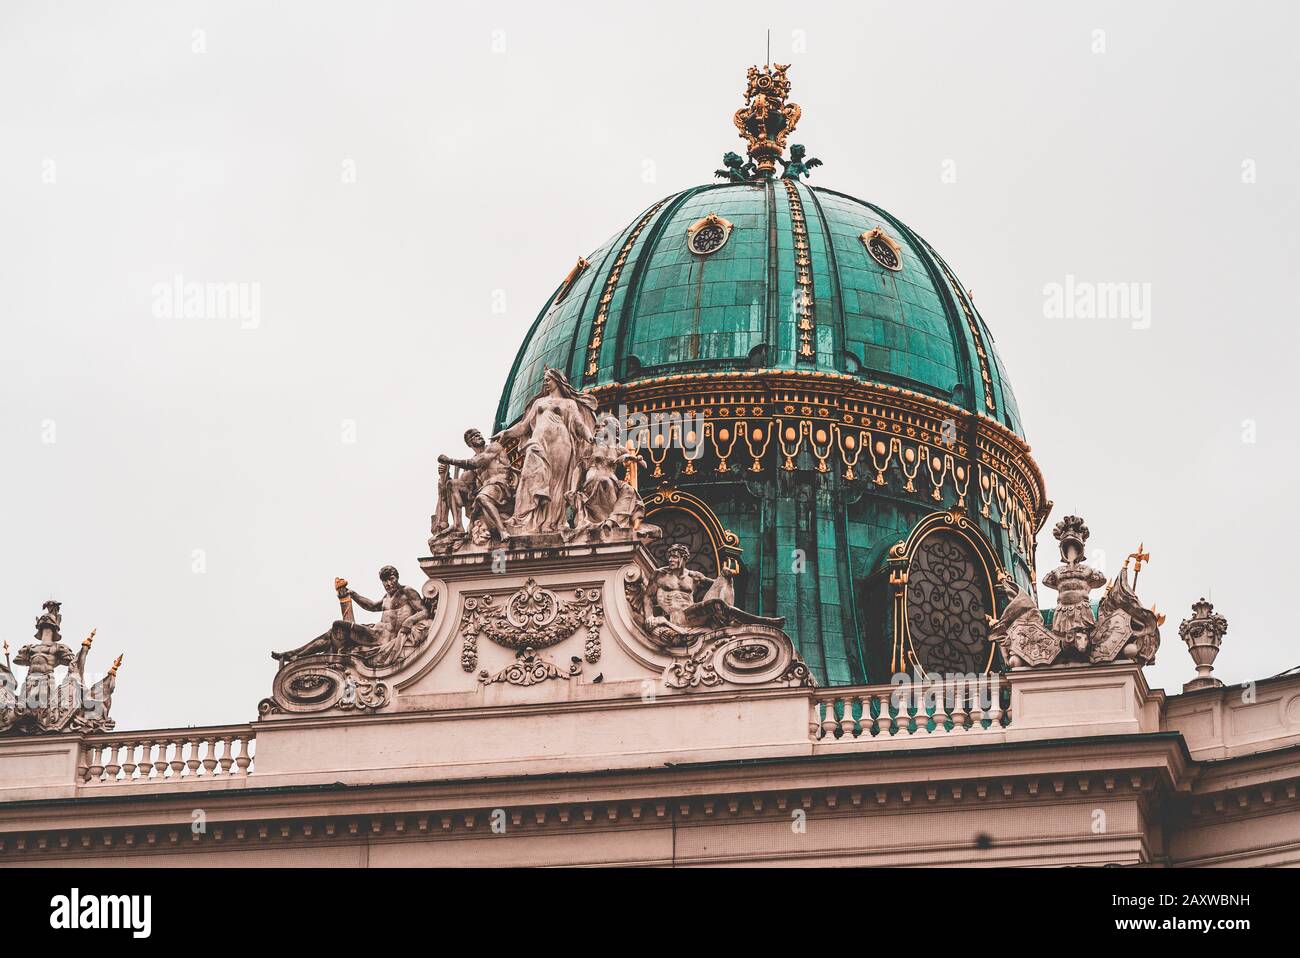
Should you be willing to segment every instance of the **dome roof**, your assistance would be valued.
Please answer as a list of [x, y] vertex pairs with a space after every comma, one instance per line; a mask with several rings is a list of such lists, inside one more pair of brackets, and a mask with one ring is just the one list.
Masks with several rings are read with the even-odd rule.
[[554, 293], [527, 334], [509, 376], [498, 411], [498, 427], [515, 420], [538, 389], [546, 366], [557, 367], [582, 388], [676, 374], [745, 369], [792, 369], [841, 373], [935, 397], [995, 420], [1023, 437], [1018, 408], [990, 332], [951, 269], [925, 240], [881, 208], [834, 191], [784, 178], [750, 183], [709, 184], [689, 189], [658, 201], [580, 263]]

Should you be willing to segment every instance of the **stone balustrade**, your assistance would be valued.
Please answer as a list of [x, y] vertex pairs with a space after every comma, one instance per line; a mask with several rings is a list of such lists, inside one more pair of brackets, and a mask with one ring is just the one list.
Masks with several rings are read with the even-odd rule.
[[85, 736], [77, 772], [79, 784], [94, 785], [122, 785], [184, 781], [203, 782], [249, 775], [254, 769], [256, 732], [248, 725], [226, 727], [127, 733], [104, 733]]
[[[805, 755], [838, 750], [887, 751], [1004, 744], [1161, 731], [1162, 695], [1150, 691], [1136, 665], [1019, 670], [1002, 676], [931, 677], [901, 685], [701, 691], [645, 698], [641, 682], [578, 686], [570, 700], [486, 706], [467, 696], [449, 696], [423, 710], [388, 715], [280, 716], [251, 723], [215, 727], [0, 738], [0, 803], [132, 789], [160, 795], [179, 790], [245, 789], [462, 780], [511, 775], [640, 768]], [[1275, 714], [1300, 713], [1281, 687], [1265, 696]], [[638, 748], [628, 749], [628, 728], [636, 728]]]
[[996, 675], [969, 676], [897, 685], [831, 689], [812, 695], [809, 735], [813, 741], [825, 744], [874, 739], [881, 741], [947, 733], [1000, 732], [1011, 724], [1010, 691], [1008, 682]]

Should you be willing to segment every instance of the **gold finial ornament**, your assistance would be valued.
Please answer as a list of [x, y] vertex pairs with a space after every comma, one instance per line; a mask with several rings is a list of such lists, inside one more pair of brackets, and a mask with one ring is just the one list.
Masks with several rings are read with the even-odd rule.
[[1149, 552], [1144, 551], [1144, 543], [1140, 543], [1138, 550], [1127, 557], [1124, 563], [1126, 567], [1129, 559], [1135, 560], [1134, 570], [1133, 587], [1136, 588], [1137, 580], [1144, 563], [1149, 563], [1151, 557]]
[[115, 676], [123, 663], [124, 655], [120, 653], [109, 670], [109, 674]]
[[92, 646], [97, 630], [93, 628], [91, 632], [82, 643], [83, 648], [89, 648]]
[[748, 144], [747, 151], [755, 166], [757, 177], [771, 177], [775, 175], [776, 161], [783, 156], [788, 136], [795, 130], [802, 111], [797, 104], [786, 101], [791, 85], [785, 74], [790, 64], [770, 64], [763, 67], [751, 66], [748, 71], [745, 98], [746, 106], [734, 114], [733, 121], [741, 136]]

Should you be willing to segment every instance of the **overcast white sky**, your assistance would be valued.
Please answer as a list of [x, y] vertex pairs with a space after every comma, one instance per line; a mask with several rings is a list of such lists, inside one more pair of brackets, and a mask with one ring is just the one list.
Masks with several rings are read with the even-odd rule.
[[[826, 163], [813, 182], [882, 204], [935, 244], [974, 293], [1009, 370], [1055, 510], [1040, 544], [1040, 570], [1056, 562], [1049, 526], [1068, 511], [1084, 515], [1111, 571], [1143, 540], [1154, 557], [1138, 591], [1170, 616], [1152, 683], [1174, 692], [1194, 673], [1176, 626], [1202, 593], [1231, 621], [1218, 674], [1237, 682], [1300, 664], [1292, 621], [1297, 539], [1295, 401], [1298, 174], [1296, 5], [1279, 3], [760, 3], [312, 3], [5, 3], [0, 12], [0, 637], [22, 645], [44, 598], [61, 598], [68, 642], [97, 626], [95, 670], [126, 651], [113, 713], [124, 728], [248, 721], [271, 684], [270, 652], [318, 635], [335, 616], [334, 575], [375, 596], [378, 567], [392, 561], [416, 587], [434, 494], [434, 461], [471, 423], [487, 429], [521, 336], [566, 270], [658, 197], [709, 179], [723, 151], [740, 148], [730, 119], [768, 27], [804, 112], [797, 138]], [[1044, 286], [1074, 282], [1150, 284], [1149, 320], [1047, 318]], [[257, 284], [257, 320], [155, 316], [153, 288], [180, 275], [188, 282]]]

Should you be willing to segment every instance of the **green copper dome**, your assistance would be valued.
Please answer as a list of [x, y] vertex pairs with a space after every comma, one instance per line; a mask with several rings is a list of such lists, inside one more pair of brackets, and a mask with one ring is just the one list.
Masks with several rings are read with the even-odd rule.
[[835, 372], [915, 391], [991, 418], [1023, 436], [1018, 408], [988, 329], [951, 269], [925, 240], [881, 208], [837, 192], [785, 179], [698, 186], [657, 201], [582, 262], [551, 297], [524, 339], [498, 408], [497, 427], [515, 420], [538, 389], [546, 366], [558, 367], [581, 388], [683, 373], [770, 369]]

